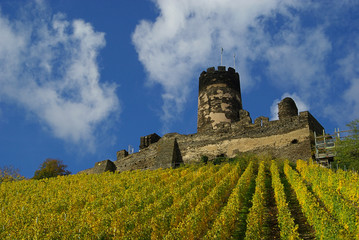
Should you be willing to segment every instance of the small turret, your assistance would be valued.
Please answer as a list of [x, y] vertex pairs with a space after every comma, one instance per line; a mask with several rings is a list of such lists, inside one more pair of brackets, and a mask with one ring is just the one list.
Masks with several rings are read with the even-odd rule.
[[292, 98], [286, 97], [278, 104], [278, 114], [279, 120], [284, 120], [290, 118], [294, 116], [298, 116], [298, 109], [295, 102]]

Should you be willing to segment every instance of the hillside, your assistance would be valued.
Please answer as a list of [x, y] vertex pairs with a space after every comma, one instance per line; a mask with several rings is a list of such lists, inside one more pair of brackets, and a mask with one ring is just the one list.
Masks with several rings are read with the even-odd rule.
[[358, 221], [359, 217], [358, 207], [359, 201], [359, 174], [339, 170], [335, 172], [298, 159], [295, 169], [288, 162], [276, 161], [263, 157], [245, 156], [220, 165], [202, 164], [184, 166], [176, 169], [140, 170], [118, 173], [109, 173], [88, 175], [84, 174], [40, 180], [27, 180], [15, 182], [5, 182], [0, 185], [0, 239], [195, 239], [340, 239], [354, 239], [359, 237]]

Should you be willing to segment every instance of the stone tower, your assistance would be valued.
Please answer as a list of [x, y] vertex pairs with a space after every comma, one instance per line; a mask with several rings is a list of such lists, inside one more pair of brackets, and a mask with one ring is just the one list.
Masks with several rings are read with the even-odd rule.
[[297, 116], [298, 116], [298, 110], [295, 102], [292, 98], [286, 97], [278, 104], [278, 114], [279, 120], [285, 120], [292, 117]]
[[203, 71], [199, 78], [198, 114], [197, 131], [199, 133], [217, 129], [235, 122], [239, 121], [239, 113], [242, 108], [242, 101], [241, 96], [239, 74], [235, 72], [235, 69], [229, 67], [227, 72], [225, 66], [219, 66], [217, 70], [213, 67], [207, 69], [207, 72]]

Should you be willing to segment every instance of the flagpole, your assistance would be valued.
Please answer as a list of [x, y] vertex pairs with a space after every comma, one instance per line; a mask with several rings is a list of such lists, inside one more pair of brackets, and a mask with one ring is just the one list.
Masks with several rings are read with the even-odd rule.
[[233, 53], [234, 61], [234, 70], [236, 67], [235, 63], [236, 57], [235, 59], [236, 55], [234, 54]]
[[223, 48], [221, 48], [221, 67], [222, 65], [222, 58], [223, 52]]

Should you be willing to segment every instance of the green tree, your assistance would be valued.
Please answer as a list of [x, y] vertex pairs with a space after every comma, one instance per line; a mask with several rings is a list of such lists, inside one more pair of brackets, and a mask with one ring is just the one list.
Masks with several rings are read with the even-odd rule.
[[348, 124], [347, 125], [351, 131], [349, 135], [342, 140], [338, 141], [336, 147], [337, 154], [335, 158], [335, 163], [339, 165], [342, 168], [347, 167], [345, 168], [350, 169], [359, 170], [359, 119], [353, 121]]
[[0, 168], [0, 183], [2, 182], [13, 181], [26, 179], [24, 177], [19, 174], [19, 170], [14, 168], [13, 166], [5, 166]]
[[66, 169], [67, 165], [64, 165], [61, 160], [54, 159], [48, 158], [42, 164], [38, 170], [36, 170], [34, 175], [33, 179], [40, 179], [54, 177], [58, 176], [62, 176], [71, 174], [71, 172], [67, 170]]

